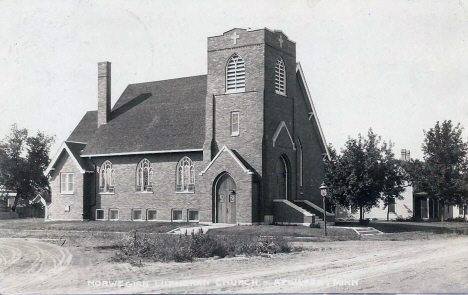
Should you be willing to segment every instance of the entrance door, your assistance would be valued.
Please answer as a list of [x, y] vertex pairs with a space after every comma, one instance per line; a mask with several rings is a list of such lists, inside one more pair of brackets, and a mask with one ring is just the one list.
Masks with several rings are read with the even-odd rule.
[[224, 174], [218, 181], [216, 191], [216, 222], [221, 223], [236, 223], [236, 198], [237, 200], [236, 191], [236, 186], [235, 182], [229, 174]]
[[288, 199], [288, 172], [287, 165], [286, 161], [282, 155], [277, 161], [276, 166], [276, 184], [277, 188], [276, 191], [276, 198], [279, 199]]

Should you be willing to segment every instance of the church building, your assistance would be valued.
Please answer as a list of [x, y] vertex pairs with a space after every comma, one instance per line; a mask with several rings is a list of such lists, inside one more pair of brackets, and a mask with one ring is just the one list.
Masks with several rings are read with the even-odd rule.
[[325, 140], [301, 66], [296, 60], [296, 44], [281, 31], [272, 31], [268, 29], [248, 30], [236, 28], [208, 39], [207, 75], [189, 77], [128, 85], [111, 109], [111, 62], [98, 62], [98, 80], [97, 111], [88, 111], [58, 151], [45, 172], [50, 178], [51, 202], [47, 218], [53, 220], [96, 220], [200, 222], [249, 224], [275, 222], [307, 225], [320, 217], [322, 200], [319, 188], [324, 178], [324, 158], [329, 156]]

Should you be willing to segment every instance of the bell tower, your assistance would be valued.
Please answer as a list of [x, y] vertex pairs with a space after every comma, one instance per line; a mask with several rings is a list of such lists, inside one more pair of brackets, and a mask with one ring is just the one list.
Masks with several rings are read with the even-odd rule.
[[[206, 111], [206, 124], [204, 150], [204, 161], [209, 162], [224, 145], [234, 150], [245, 159], [258, 174], [262, 174], [263, 141], [266, 129], [273, 123], [266, 117], [270, 114], [287, 121], [293, 120], [288, 113], [286, 120], [282, 114], [283, 108], [267, 102], [269, 96], [276, 96], [281, 100], [287, 100], [289, 95], [294, 89], [293, 84], [295, 72], [295, 43], [291, 41], [280, 31], [271, 31], [267, 29], [251, 30], [235, 28], [220, 35], [208, 38], [208, 55]], [[286, 67], [283, 74], [284, 80], [285, 93], [277, 94], [275, 90], [275, 69], [279, 57]], [[270, 111], [264, 108], [275, 108]]]

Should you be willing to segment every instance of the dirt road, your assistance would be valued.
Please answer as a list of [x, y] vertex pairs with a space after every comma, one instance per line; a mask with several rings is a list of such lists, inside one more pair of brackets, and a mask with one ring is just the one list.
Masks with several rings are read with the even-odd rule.
[[241, 257], [222, 259], [205, 259], [190, 263], [146, 263], [142, 266], [132, 266], [127, 263], [108, 263], [110, 252], [99, 252], [81, 247], [65, 247], [32, 239], [0, 239], [1, 268], [0, 279], [0, 290], [1, 294], [22, 293], [216, 293], [286, 292], [290, 293], [307, 292], [380, 292], [403, 293], [432, 293], [437, 292], [468, 293], [468, 237], [453, 237], [449, 239], [438, 238], [427, 240], [399, 241], [358, 241], [303, 244], [311, 250], [292, 254], [275, 255], [271, 258], [260, 257], [250, 258]]

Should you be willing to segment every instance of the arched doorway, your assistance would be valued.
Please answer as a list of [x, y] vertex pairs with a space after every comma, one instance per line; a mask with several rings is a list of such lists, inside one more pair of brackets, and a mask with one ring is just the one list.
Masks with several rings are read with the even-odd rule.
[[290, 181], [289, 180], [290, 176], [289, 169], [289, 164], [286, 156], [282, 154], [278, 159], [276, 163], [276, 190], [275, 188], [276, 199], [290, 199], [289, 188]]
[[236, 223], [236, 205], [237, 201], [236, 190], [237, 189], [236, 184], [234, 180], [228, 173], [225, 173], [219, 177], [215, 184], [215, 206], [216, 210], [215, 215], [215, 222], [220, 223]]

